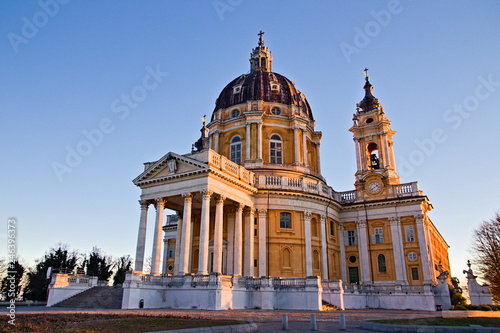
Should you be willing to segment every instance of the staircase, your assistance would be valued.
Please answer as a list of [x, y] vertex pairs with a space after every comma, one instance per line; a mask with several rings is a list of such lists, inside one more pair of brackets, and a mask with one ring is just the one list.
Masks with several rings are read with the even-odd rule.
[[60, 302], [54, 305], [54, 307], [98, 309], [121, 309], [122, 304], [123, 290], [122, 286], [95, 286], [78, 294]]
[[334, 305], [331, 304], [323, 300], [322, 301], [322, 310], [325, 311], [332, 311], [339, 310], [339, 308]]

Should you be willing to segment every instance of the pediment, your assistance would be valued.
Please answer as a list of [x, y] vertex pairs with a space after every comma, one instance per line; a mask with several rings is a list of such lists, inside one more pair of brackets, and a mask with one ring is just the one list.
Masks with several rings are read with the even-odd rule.
[[185, 175], [200, 171], [206, 170], [210, 167], [206, 163], [184, 156], [171, 152], [170, 152], [157, 161], [147, 165], [143, 173], [133, 180], [134, 184], [137, 185], [143, 182], [164, 179], [171, 177]]

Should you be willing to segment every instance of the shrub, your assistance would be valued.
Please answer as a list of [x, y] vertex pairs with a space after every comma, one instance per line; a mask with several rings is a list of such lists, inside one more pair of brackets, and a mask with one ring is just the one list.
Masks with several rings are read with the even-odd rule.
[[486, 311], [492, 311], [492, 308], [488, 305], [480, 305], [479, 308], [479, 310]]
[[467, 308], [463, 305], [458, 305], [454, 307], [454, 310], [467, 310]]

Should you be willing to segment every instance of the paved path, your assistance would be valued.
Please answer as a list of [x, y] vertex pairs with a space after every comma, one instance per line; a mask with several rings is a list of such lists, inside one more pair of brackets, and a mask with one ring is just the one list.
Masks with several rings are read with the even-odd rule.
[[[310, 332], [310, 318], [311, 314], [316, 314], [318, 332], [368, 332], [370, 331], [359, 328], [359, 322], [368, 320], [379, 319], [391, 319], [435, 317], [440, 315], [436, 312], [401, 310], [356, 310], [334, 311], [320, 311], [250, 310], [210, 311], [200, 310], [182, 310], [160, 309], [124, 310], [109, 310], [50, 308], [40, 306], [16, 307], [16, 313], [31, 313], [50, 312], [67, 313], [84, 312], [88, 313], [125, 314], [144, 314], [151, 315], [155, 314], [185, 316], [196, 318], [219, 319], [232, 319], [255, 322], [258, 326], [258, 332], [282, 332], [281, 327], [282, 315], [286, 313], [289, 317], [289, 330], [286, 332]], [[339, 315], [344, 312], [347, 324], [347, 331], [339, 331]], [[1, 309], [0, 312], [5, 312], [6, 309]]]

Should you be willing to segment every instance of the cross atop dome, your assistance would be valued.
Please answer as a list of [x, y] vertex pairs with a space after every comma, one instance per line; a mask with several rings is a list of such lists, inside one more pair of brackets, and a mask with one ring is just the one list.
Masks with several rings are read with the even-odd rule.
[[261, 71], [266, 72], [271, 72], [272, 70], [271, 64], [273, 59], [270, 52], [267, 47], [264, 46], [264, 41], [263, 37], [264, 33], [262, 30], [257, 34], [259, 37], [258, 46], [252, 50], [251, 56], [249, 60], [251, 64], [251, 72]]
[[263, 36], [265, 32], [262, 31], [262, 30], [257, 34], [259, 37], [259, 43], [258, 45], [260, 46], [264, 46]]

